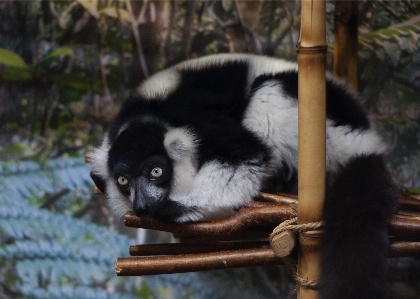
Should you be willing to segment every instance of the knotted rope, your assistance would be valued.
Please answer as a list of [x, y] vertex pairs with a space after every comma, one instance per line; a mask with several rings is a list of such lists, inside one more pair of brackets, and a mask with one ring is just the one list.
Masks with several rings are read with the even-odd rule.
[[281, 223], [276, 227], [270, 235], [270, 240], [275, 236], [280, 234], [285, 231], [290, 231], [294, 233], [300, 233], [313, 230], [318, 230], [322, 228], [323, 224], [323, 222], [316, 222], [301, 224], [297, 224], [297, 217], [294, 217]]
[[302, 224], [297, 224], [297, 217], [295, 217], [290, 219], [283, 222], [276, 227], [270, 235], [270, 243], [273, 250], [276, 254], [282, 258], [286, 265], [290, 266], [292, 273], [293, 277], [298, 285], [306, 289], [318, 289], [318, 282], [314, 280], [310, 280], [302, 278], [298, 275], [297, 263], [295, 259], [288, 257], [288, 255], [293, 248], [295, 243], [296, 235], [305, 232], [315, 230], [319, 230], [323, 227], [323, 222], [317, 222]]

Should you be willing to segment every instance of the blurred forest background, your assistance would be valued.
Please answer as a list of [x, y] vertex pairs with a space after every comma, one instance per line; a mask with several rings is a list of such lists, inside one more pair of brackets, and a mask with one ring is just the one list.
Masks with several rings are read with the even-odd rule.
[[[103, 200], [92, 194], [92, 184], [83, 158], [86, 151], [100, 143], [107, 125], [121, 103], [140, 82], [155, 72], [188, 58], [223, 52], [250, 52], [295, 60], [300, 21], [300, 0], [266, 1], [130, 0], [34, 0], [30, 1], [0, 1], [0, 298], [216, 298], [293, 298], [296, 290], [286, 267], [256, 268], [134, 278], [117, 278], [114, 273], [115, 257], [127, 256], [129, 246], [135, 243], [135, 231], [123, 228], [112, 218]], [[400, 187], [418, 193], [420, 188], [420, 1], [379, 1], [361, 0], [359, 4], [359, 93], [371, 119], [390, 147], [387, 166]], [[412, 258], [390, 259], [388, 298], [420, 298], [420, 260]], [[334, 35], [334, 2], [327, 3], [327, 40], [329, 44], [327, 63], [331, 70]]]

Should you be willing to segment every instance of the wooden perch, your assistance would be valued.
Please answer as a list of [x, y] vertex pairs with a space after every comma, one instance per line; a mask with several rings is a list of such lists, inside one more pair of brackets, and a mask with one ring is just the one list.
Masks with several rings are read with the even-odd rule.
[[[118, 258], [116, 262], [116, 272], [118, 276], [133, 276], [165, 274], [201, 271], [232, 268], [283, 264], [283, 260], [275, 254], [267, 242], [256, 242], [254, 245], [247, 242], [234, 242], [235, 244], [179, 244], [169, 244], [139, 245], [130, 247], [130, 253], [142, 254], [149, 257], [124, 258]], [[392, 243], [388, 257], [416, 256], [420, 256], [420, 242], [405, 242], [397, 241]], [[227, 250], [227, 248], [238, 248], [233, 250]], [[150, 257], [151, 254], [158, 255], [164, 255]]]
[[[278, 223], [295, 216], [295, 211], [290, 205], [296, 205], [296, 196], [268, 194], [262, 193], [257, 200], [267, 200], [271, 202], [262, 202], [254, 201], [229, 218], [219, 221], [183, 224], [171, 223], [163, 223], [147, 217], [136, 217], [132, 212], [128, 212], [125, 217], [126, 224], [132, 227], [140, 227], [171, 232], [183, 236], [183, 240], [191, 240], [198, 241], [202, 243], [189, 243], [134, 245], [130, 247], [130, 255], [141, 257], [127, 258], [118, 258], [116, 262], [116, 270], [118, 275], [125, 276], [150, 275], [168, 273], [176, 273], [230, 268], [281, 264], [282, 260], [269, 245], [267, 238], [270, 232]], [[420, 196], [401, 193], [399, 204], [399, 211], [403, 211], [403, 214], [398, 214], [391, 219], [389, 226], [389, 234], [392, 242], [388, 257], [420, 256], [420, 216], [410, 215], [420, 210]], [[284, 246], [284, 251], [293, 252], [296, 238], [292, 237], [293, 241]], [[220, 240], [230, 240], [239, 239], [243, 241], [220, 242]], [[264, 239], [256, 241], [249, 241], [249, 239]], [[290, 204], [281, 204], [286, 202]]]
[[282, 259], [275, 255], [270, 246], [264, 246], [266, 247], [249, 249], [204, 253], [174, 255], [170, 256], [135, 258], [118, 258], [116, 262], [116, 273], [120, 276], [133, 276], [144, 275], [165, 274], [190, 272], [219, 269], [267, 265], [275, 265], [283, 263]]
[[161, 222], [149, 217], [136, 217], [133, 212], [128, 212], [125, 216], [124, 222], [126, 226], [131, 227], [144, 228], [170, 232], [180, 237], [185, 236], [215, 236], [222, 235], [227, 236], [246, 229], [258, 226], [272, 225], [273, 223], [277, 224], [291, 217], [295, 214], [294, 210], [289, 206], [276, 204], [253, 201], [247, 206], [243, 208], [232, 216], [223, 220], [215, 221], [192, 223], [183, 224], [175, 223], [167, 223]]
[[137, 245], [131, 246], [129, 251], [131, 256], [141, 256], [164, 255], [175, 255], [179, 254], [200, 253], [206, 253], [222, 251], [234, 250], [260, 248], [269, 246], [269, 241], [253, 241], [251, 242], [228, 242], [206, 243], [182, 243], [160, 244], [155, 244]]
[[[169, 232], [182, 237], [190, 236], [205, 237], [213, 237], [234, 235], [236, 233], [249, 231], [254, 232], [253, 228], [264, 227], [268, 228], [276, 226], [280, 223], [296, 215], [293, 208], [289, 205], [266, 202], [253, 201], [231, 217], [217, 221], [190, 223], [167, 223], [161, 222], [149, 217], [136, 217], [133, 212], [127, 212], [124, 221], [126, 226], [130, 227], [151, 229]], [[389, 234], [403, 240], [420, 239], [420, 216], [414, 216], [399, 213], [391, 219], [389, 227]], [[415, 212], [420, 209], [420, 200], [415, 196], [411, 196], [406, 193], [402, 193], [399, 202], [398, 210]], [[289, 196], [282, 194], [279, 198], [295, 200], [295, 196]], [[276, 195], [272, 194], [273, 199]]]

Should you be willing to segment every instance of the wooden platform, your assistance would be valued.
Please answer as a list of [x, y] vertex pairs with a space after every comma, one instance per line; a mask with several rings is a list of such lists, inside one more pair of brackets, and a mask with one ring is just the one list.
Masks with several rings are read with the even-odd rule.
[[[217, 221], [182, 224], [172, 223], [163, 223], [148, 217], [137, 217], [131, 212], [127, 212], [125, 219], [125, 226], [170, 232], [180, 239], [181, 243], [142, 245], [135, 245], [130, 247], [129, 251], [132, 258], [118, 258], [116, 262], [116, 274], [122, 276], [152, 275], [156, 274], [190, 272], [217, 269], [282, 264], [284, 260], [275, 254], [270, 245], [268, 237], [275, 227], [282, 222], [296, 216], [295, 207], [297, 203], [296, 196], [285, 194], [273, 194], [261, 193], [261, 195], [245, 207], [229, 218]], [[420, 256], [420, 195], [401, 192], [397, 214], [391, 220], [389, 224], [389, 236], [391, 243], [389, 257]], [[291, 250], [290, 259], [294, 259], [294, 251]]]

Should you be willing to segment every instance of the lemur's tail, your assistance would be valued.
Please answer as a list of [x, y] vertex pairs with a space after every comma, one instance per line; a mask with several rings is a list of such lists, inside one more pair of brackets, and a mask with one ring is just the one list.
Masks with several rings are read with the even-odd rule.
[[385, 297], [385, 287], [388, 247], [387, 224], [395, 209], [398, 196], [397, 190], [384, 166], [383, 157], [379, 155], [366, 155], [354, 158], [341, 168], [335, 180], [327, 187], [324, 212], [325, 229], [321, 249], [320, 299], [377, 299]]

